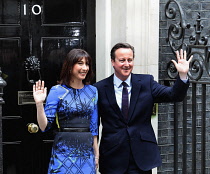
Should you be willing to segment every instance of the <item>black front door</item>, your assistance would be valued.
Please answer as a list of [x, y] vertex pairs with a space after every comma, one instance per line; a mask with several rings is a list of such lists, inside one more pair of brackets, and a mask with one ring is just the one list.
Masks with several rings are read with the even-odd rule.
[[37, 125], [36, 116], [36, 109], [32, 95], [32, 86], [35, 81], [39, 79], [45, 80], [48, 92], [52, 85], [56, 85], [59, 80], [59, 74], [63, 60], [68, 52], [73, 48], [83, 48], [88, 51], [93, 58], [93, 62], [95, 62], [95, 0], [5, 0], [1, 0], [0, 5], [0, 65], [2, 72], [2, 76], [8, 85], [4, 88], [4, 93], [3, 97], [5, 101], [3, 108], [3, 129], [3, 164], [4, 174], [46, 174], [53, 140], [53, 132], [42, 133], [40, 130], [36, 133], [36, 127], [33, 129], [32, 127]]

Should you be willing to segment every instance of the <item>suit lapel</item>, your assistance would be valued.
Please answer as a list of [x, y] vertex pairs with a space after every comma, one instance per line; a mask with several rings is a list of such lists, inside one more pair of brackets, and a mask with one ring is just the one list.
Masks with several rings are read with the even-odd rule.
[[107, 83], [104, 86], [106, 94], [106, 98], [107, 97], [110, 104], [113, 109], [120, 118], [124, 121], [122, 113], [117, 103], [114, 89], [113, 79], [113, 75], [111, 76], [107, 79]]
[[136, 74], [132, 74], [131, 78], [131, 82], [132, 86], [131, 93], [130, 103], [129, 110], [129, 115], [128, 122], [132, 117], [132, 115], [134, 111], [136, 105], [137, 99], [138, 101], [139, 94], [141, 87], [141, 80], [134, 75]]

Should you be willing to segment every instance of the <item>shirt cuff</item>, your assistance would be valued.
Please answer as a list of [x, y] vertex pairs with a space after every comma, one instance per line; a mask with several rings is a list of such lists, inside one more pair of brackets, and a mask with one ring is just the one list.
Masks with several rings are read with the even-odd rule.
[[187, 78], [183, 80], [184, 79], [180, 79], [185, 83], [187, 83], [189, 79], [188, 80], [188, 76]]

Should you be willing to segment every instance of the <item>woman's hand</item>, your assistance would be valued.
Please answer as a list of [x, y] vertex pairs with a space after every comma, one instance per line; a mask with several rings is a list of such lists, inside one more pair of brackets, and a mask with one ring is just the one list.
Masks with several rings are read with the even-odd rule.
[[36, 82], [33, 86], [33, 96], [36, 104], [41, 103], [43, 103], [45, 101], [47, 93], [47, 89], [48, 88], [44, 87], [44, 81], [39, 80], [39, 81]]
[[96, 170], [98, 168], [99, 164], [99, 157], [95, 157], [95, 162]]
[[96, 136], [92, 137], [94, 138], [93, 141], [93, 146], [95, 158], [95, 165], [96, 171], [99, 165], [99, 154], [98, 141], [98, 137]]

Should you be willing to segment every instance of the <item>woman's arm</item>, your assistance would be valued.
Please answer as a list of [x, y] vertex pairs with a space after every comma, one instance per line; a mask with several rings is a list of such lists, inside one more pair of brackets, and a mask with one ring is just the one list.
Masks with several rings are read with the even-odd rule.
[[98, 137], [96, 136], [94, 136], [93, 145], [94, 152], [95, 158], [95, 162], [96, 168], [98, 168], [99, 162], [99, 154], [98, 141]]

